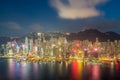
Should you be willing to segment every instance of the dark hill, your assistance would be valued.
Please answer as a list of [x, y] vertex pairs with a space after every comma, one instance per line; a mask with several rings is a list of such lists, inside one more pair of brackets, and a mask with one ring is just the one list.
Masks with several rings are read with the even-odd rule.
[[100, 39], [98, 40], [103, 42], [108, 40], [112, 41], [116, 40], [120, 40], [120, 35], [114, 32], [111, 32], [113, 31], [103, 33], [99, 31], [96, 29], [86, 29], [88, 30], [77, 32], [79, 33], [72, 33], [67, 37], [69, 41], [70, 40], [88, 40], [93, 42], [97, 39], [96, 38]]
[[4, 44], [11, 40], [10, 37], [0, 37], [0, 45], [3, 44]]

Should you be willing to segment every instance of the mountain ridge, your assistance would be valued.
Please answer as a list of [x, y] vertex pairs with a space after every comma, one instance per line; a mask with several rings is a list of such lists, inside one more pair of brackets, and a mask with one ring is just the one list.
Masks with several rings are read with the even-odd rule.
[[100, 39], [99, 40], [99, 41], [104, 42], [109, 40], [112, 41], [116, 40], [120, 40], [120, 34], [116, 33], [112, 31], [104, 32], [100, 32], [99, 30], [95, 29], [86, 29], [86, 30], [78, 32], [79, 33], [72, 33], [66, 38], [69, 40], [88, 40], [94, 42], [95, 42], [96, 38]]

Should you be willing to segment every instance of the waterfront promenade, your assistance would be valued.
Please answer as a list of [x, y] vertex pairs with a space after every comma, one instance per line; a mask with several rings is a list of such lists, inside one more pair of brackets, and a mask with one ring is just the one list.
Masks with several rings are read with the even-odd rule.
[[79, 61], [87, 63], [87, 62], [100, 63], [106, 63], [115, 62], [119, 63], [120, 62], [120, 58], [93, 58], [95, 59], [91, 58], [93, 59], [87, 58], [73, 57], [66, 58], [64, 57], [41, 57], [34, 55], [26, 56], [28, 55], [23, 56], [19, 56], [15, 55], [17, 56], [0, 56], [0, 58], [13, 59], [14, 59], [19, 62], [23, 61], [32, 62], [37, 62], [41, 61], [46, 62], [50, 62], [59, 61], [57, 62], [68, 61], [79, 60]]

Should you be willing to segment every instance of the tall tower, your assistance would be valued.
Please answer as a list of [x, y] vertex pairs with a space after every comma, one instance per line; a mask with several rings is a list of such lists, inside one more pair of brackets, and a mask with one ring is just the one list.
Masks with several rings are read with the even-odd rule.
[[33, 39], [28, 40], [30, 41], [30, 51], [34, 50], [33, 49]]
[[27, 53], [28, 55], [29, 49], [28, 37], [25, 37], [25, 53]]
[[39, 51], [41, 51], [41, 38], [42, 34], [41, 33], [37, 33], [38, 39], [38, 54], [41, 53], [41, 54], [43, 53]]

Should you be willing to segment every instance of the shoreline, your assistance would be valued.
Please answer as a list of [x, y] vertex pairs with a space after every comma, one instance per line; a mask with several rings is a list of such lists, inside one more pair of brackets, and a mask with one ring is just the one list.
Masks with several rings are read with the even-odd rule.
[[45, 57], [41, 58], [36, 56], [37, 57], [31, 56], [32, 57], [28, 56], [27, 57], [25, 56], [26, 57], [16, 56], [0, 56], [0, 58], [7, 59], [14, 59], [19, 62], [25, 61], [30, 62], [36, 62], [43, 61], [47, 62], [56, 61], [60, 62], [65, 61], [72, 61], [76, 60], [84, 63], [92, 62], [93, 63], [111, 63], [112, 62], [113, 63], [118, 62], [116, 63], [120, 63], [120, 59], [118, 60], [117, 60], [111, 59], [113, 60], [109, 59], [102, 59], [104, 60], [100, 59], [102, 60], [98, 59], [93, 59], [93, 60], [86, 58], [78, 58], [76, 57], [68, 58], [56, 57], [58, 58], [52, 57]]

